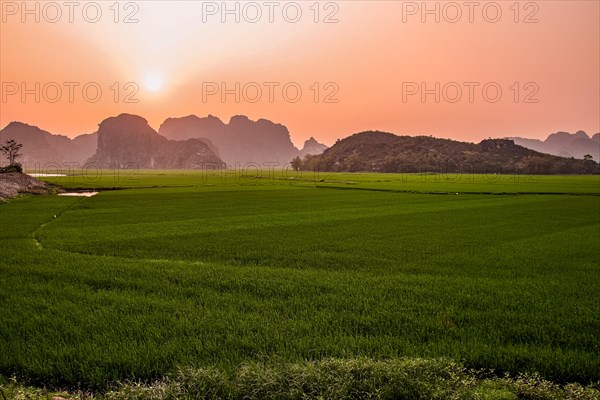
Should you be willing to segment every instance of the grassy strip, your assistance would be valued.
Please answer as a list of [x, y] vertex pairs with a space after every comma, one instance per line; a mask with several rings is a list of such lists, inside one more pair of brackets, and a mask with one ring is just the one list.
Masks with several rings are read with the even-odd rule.
[[330, 359], [292, 364], [272, 362], [242, 364], [230, 374], [216, 368], [185, 369], [152, 383], [123, 383], [111, 390], [101, 394], [62, 393], [22, 386], [13, 381], [0, 386], [5, 399], [94, 399], [98, 400], [205, 399], [436, 399], [600, 399], [600, 392], [597, 387], [574, 384], [559, 386], [536, 375], [520, 375], [514, 378], [507, 376], [501, 378], [466, 369], [456, 362], [440, 359], [405, 358], [382, 361], [365, 358], [351, 359]]
[[49, 177], [40, 178], [46, 182], [77, 190], [111, 188], [187, 187], [192, 186], [210, 189], [214, 187], [231, 186], [236, 187], [295, 186], [314, 187], [314, 185], [325, 186], [357, 187], [390, 191], [421, 193], [433, 192], [464, 193], [575, 193], [600, 194], [600, 176], [559, 176], [483, 174], [417, 173], [409, 174], [395, 173], [344, 173], [298, 172], [286, 170], [261, 170], [244, 170], [211, 171], [145, 170], [115, 170], [33, 171], [29, 172], [65, 173], [69, 176]]
[[[498, 373], [534, 372], [557, 383], [578, 382], [584, 384], [600, 380], [599, 305], [598, 240], [600, 225], [597, 197], [543, 196], [434, 196], [274, 187], [203, 191], [199, 189], [160, 189], [111, 192], [84, 199], [48, 196], [17, 199], [0, 207], [1, 233], [0, 237], [0, 373], [34, 385], [67, 386], [105, 392], [107, 383], [131, 379], [149, 382], [183, 366], [212, 366], [229, 372], [244, 363], [268, 360], [274, 355], [287, 362], [318, 359], [363, 357], [393, 359], [400, 357], [453, 358], [468, 367], [493, 369]], [[33, 231], [44, 248], [38, 248], [31, 237]]]

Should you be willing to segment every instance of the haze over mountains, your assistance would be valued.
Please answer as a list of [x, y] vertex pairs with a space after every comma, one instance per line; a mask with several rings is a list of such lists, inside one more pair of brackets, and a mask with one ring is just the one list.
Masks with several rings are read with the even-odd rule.
[[[193, 115], [180, 118], [169, 118], [161, 126], [158, 132], [151, 128], [143, 117], [122, 114], [117, 117], [108, 118], [101, 123], [97, 132], [72, 139], [58, 135], [54, 135], [37, 127], [18, 122], [12, 122], [0, 131], [0, 140], [3, 142], [11, 138], [23, 144], [21, 162], [27, 167], [33, 168], [36, 163], [43, 166], [50, 164], [77, 163], [82, 167], [87, 161], [106, 167], [111, 163], [137, 163], [139, 168], [200, 168], [196, 152], [206, 156], [206, 163], [219, 163], [224, 162], [232, 168], [237, 164], [243, 166], [253, 163], [261, 165], [265, 163], [276, 163], [280, 167], [287, 165], [293, 157], [319, 153], [328, 147], [310, 138], [300, 150], [293, 145], [288, 129], [284, 126], [265, 119], [254, 121], [245, 116], [233, 116], [227, 125], [216, 117], [210, 115], [204, 119]], [[5, 159], [0, 158], [0, 162], [6, 163]], [[204, 147], [208, 147], [210, 154]], [[167, 161], [170, 156], [173, 160]]]
[[134, 166], [138, 168], [163, 169], [192, 169], [223, 166], [230, 168], [255, 164], [262, 166], [266, 164], [283, 167], [298, 156], [304, 159], [303, 168], [318, 168], [322, 170], [356, 171], [415, 172], [422, 169], [437, 170], [444, 165], [473, 164], [477, 170], [487, 172], [504, 168], [523, 168], [540, 173], [590, 173], [592, 164], [569, 159], [573, 157], [580, 159], [588, 153], [596, 160], [600, 159], [600, 133], [590, 137], [583, 131], [572, 134], [561, 132], [550, 135], [545, 141], [522, 138], [487, 140], [477, 144], [427, 137], [398, 136], [380, 132], [363, 132], [339, 141], [330, 149], [311, 137], [300, 150], [293, 145], [288, 129], [283, 125], [264, 119], [253, 121], [245, 116], [235, 116], [227, 123], [212, 115], [203, 118], [193, 115], [165, 120], [157, 132], [140, 116], [122, 114], [102, 121], [97, 132], [79, 136], [73, 139], [48, 132], [20, 122], [12, 122], [0, 131], [1, 143], [11, 138], [23, 144], [21, 162], [27, 168], [54, 166], [60, 169], [66, 162], [83, 166], [87, 163], [103, 168]]
[[[53, 134], [34, 126], [19, 122], [11, 122], [4, 129], [0, 130], [0, 143], [4, 143], [6, 140], [13, 139], [24, 145], [21, 150], [22, 156], [18, 160], [25, 166], [33, 167], [36, 163], [42, 165], [56, 164], [60, 167], [65, 163], [74, 163], [82, 165], [95, 153], [97, 146], [97, 133], [80, 135], [73, 139], [60, 135]], [[8, 161], [0, 156], [0, 162], [5, 163]]]
[[292, 158], [299, 155], [299, 151], [292, 143], [288, 129], [283, 125], [274, 123], [264, 118], [254, 122], [244, 115], [233, 116], [227, 124], [223, 122], [218, 118], [211, 115], [202, 119], [193, 115], [180, 118], [168, 118], [160, 127], [158, 133], [170, 139], [179, 140], [194, 138], [207, 138], [220, 150], [220, 155], [227, 164], [232, 167], [237, 163], [244, 165], [251, 163], [276, 163], [282, 167], [289, 163]]
[[539, 152], [565, 157], [572, 157], [581, 159], [588, 154], [592, 156], [594, 160], [600, 161], [600, 133], [596, 133], [591, 137], [587, 135], [584, 131], [579, 131], [573, 134], [566, 132], [559, 132], [549, 135], [544, 141], [536, 139], [531, 139], [519, 137], [512, 137], [506, 138], [513, 140], [517, 144]]
[[193, 169], [208, 168], [209, 163], [213, 168], [223, 168], [223, 163], [219, 157], [208, 144], [201, 140], [192, 138], [182, 141], [169, 140], [159, 134], [149, 126], [147, 121], [142, 117], [126, 114], [122, 114], [116, 117], [108, 118], [101, 123], [98, 130], [98, 147], [95, 154], [86, 162], [102, 168], [176, 169]]
[[328, 148], [326, 145], [319, 143], [315, 138], [311, 137], [305, 141], [302, 149], [300, 152], [299, 156], [303, 158], [308, 155], [317, 155], [322, 153]]

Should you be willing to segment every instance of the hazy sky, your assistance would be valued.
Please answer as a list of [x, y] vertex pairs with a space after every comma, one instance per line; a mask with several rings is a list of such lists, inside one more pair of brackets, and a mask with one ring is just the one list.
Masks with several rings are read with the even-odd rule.
[[26, 11], [20, 2], [1, 0], [0, 43], [0, 79], [1, 83], [0, 128], [16, 119], [68, 136], [93, 132], [102, 119], [124, 112], [143, 115], [156, 130], [166, 117], [215, 115], [227, 122], [232, 115], [243, 114], [253, 119], [266, 118], [286, 125], [296, 145], [313, 136], [327, 144], [358, 131], [375, 129], [404, 134], [424, 134], [472, 141], [510, 135], [544, 138], [551, 132], [584, 130], [591, 134], [600, 131], [600, 1], [405, 2], [401, 1], [271, 2], [134, 1], [130, 2], [28, 2]]

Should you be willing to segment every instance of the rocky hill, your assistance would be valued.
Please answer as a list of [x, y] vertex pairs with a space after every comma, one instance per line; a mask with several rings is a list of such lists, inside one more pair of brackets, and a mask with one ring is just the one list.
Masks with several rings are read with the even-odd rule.
[[[292, 143], [288, 129], [283, 125], [274, 123], [265, 119], [254, 121], [245, 116], [233, 116], [227, 124], [212, 115], [203, 118], [193, 115], [180, 118], [169, 118], [161, 125], [158, 133], [170, 139], [180, 140], [192, 138], [209, 139], [219, 150], [222, 158], [232, 169], [237, 162], [242, 166], [254, 163], [261, 165], [265, 163], [277, 163], [282, 167], [289, 163], [292, 158], [302, 153]], [[309, 147], [314, 153], [320, 144], [313, 139], [316, 145], [310, 142]]]
[[320, 155], [306, 157], [301, 169], [309, 170], [354, 172], [361, 171], [396, 172], [454, 172], [477, 173], [516, 173], [543, 174], [600, 173], [599, 163], [588, 160], [578, 160], [543, 154], [515, 144], [512, 140], [500, 139], [487, 139], [478, 144], [421, 136], [398, 136], [391, 133], [371, 131], [356, 134], [339, 141]]
[[549, 135], [544, 141], [536, 139], [532, 139], [517, 137], [512, 137], [508, 138], [517, 144], [539, 152], [564, 157], [572, 157], [581, 159], [588, 154], [592, 156], [595, 161], [600, 161], [600, 132], [590, 137], [583, 131], [579, 131], [573, 134], [566, 132], [559, 132]]
[[183, 141], [170, 140], [160, 135], [150, 127], [145, 119], [139, 116], [127, 114], [123, 114], [106, 119], [99, 125], [98, 134], [98, 145], [97, 152], [88, 160], [87, 164], [105, 168], [175, 169], [197, 169], [210, 166], [222, 167], [223, 162], [216, 153], [212, 150], [210, 145], [199, 139], [190, 139]]
[[0, 202], [3, 202], [20, 194], [47, 194], [50, 189], [47, 184], [21, 172], [10, 172], [6, 173], [0, 172]]
[[[42, 168], [55, 166], [55, 168], [63, 168], [63, 163], [77, 163], [81, 165], [90, 157], [94, 154], [97, 144], [97, 134], [88, 134], [79, 136], [73, 139], [60, 135], [56, 135], [34, 126], [19, 122], [11, 122], [4, 129], [0, 130], [0, 144], [12, 138], [19, 143], [23, 144], [22, 155], [18, 160], [27, 168]], [[0, 156], [0, 163], [7, 163], [7, 160]]]
[[325, 145], [320, 143], [312, 137], [310, 139], [306, 140], [302, 149], [300, 150], [299, 155], [301, 157], [308, 155], [318, 155], [323, 153], [328, 147]]

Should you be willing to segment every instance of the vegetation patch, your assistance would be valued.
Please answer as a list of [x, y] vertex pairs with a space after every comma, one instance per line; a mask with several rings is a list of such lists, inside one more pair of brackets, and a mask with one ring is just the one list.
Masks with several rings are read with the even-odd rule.
[[498, 377], [478, 371], [471, 371], [452, 361], [441, 359], [410, 359], [376, 360], [364, 358], [351, 359], [326, 359], [318, 361], [295, 363], [268, 362], [264, 363], [244, 363], [229, 373], [215, 368], [186, 368], [151, 383], [133, 382], [121, 383], [103, 393], [75, 392], [55, 392], [20, 385], [14, 380], [1, 384], [0, 389], [5, 398], [9, 399], [100, 400], [140, 400], [245, 399], [418, 399], [430, 400], [439, 399], [491, 399], [496, 400], [529, 399], [547, 400], [562, 399], [596, 400], [600, 398], [598, 387], [575, 384], [559, 385], [545, 380], [536, 375], [522, 374], [514, 378], [509, 376]]

